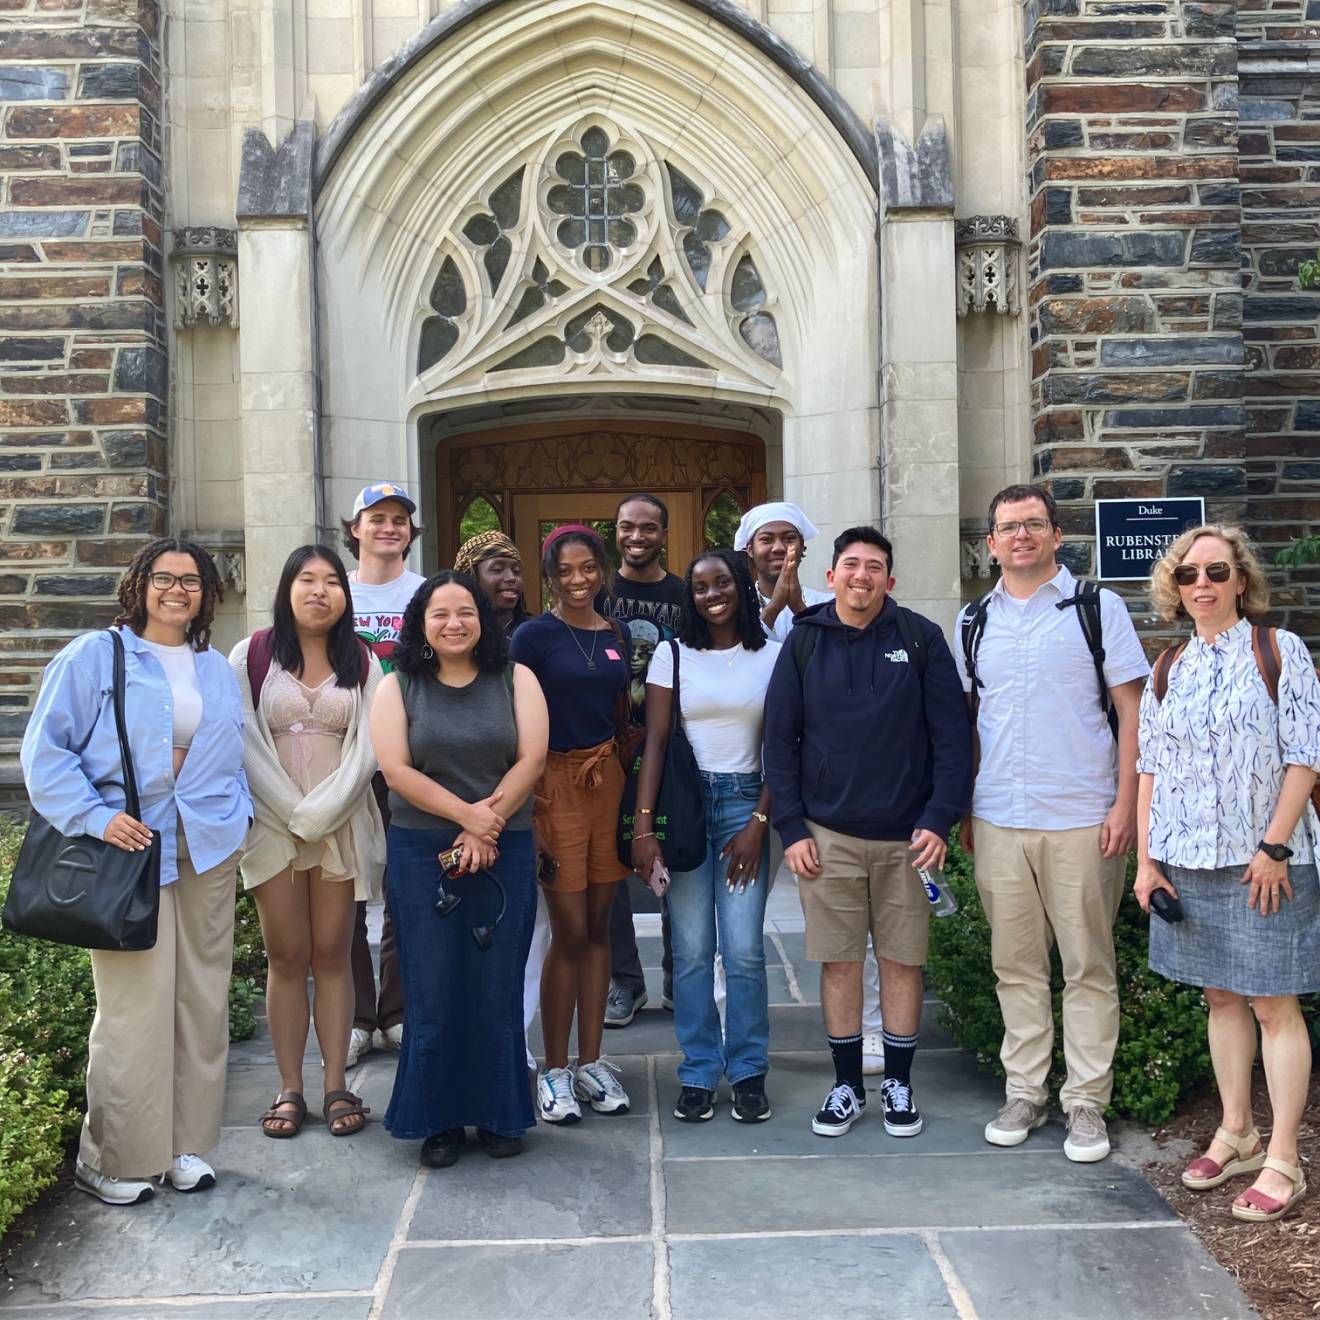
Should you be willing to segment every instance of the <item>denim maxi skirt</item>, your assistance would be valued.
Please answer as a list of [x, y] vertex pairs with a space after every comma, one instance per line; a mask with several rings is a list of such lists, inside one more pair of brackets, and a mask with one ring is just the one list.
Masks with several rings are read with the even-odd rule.
[[1150, 920], [1149, 963], [1154, 972], [1183, 984], [1219, 989], [1245, 996], [1291, 996], [1320, 990], [1320, 883], [1314, 863], [1288, 867], [1294, 900], [1281, 899], [1279, 912], [1264, 916], [1247, 906], [1249, 887], [1240, 883], [1246, 866], [1205, 869], [1167, 868], [1171, 883], [1178, 892], [1185, 915], [1182, 923], [1169, 924], [1152, 913]]
[[391, 1099], [383, 1120], [387, 1132], [399, 1139], [422, 1139], [453, 1128], [475, 1127], [507, 1137], [519, 1137], [536, 1123], [528, 1082], [523, 1023], [523, 977], [534, 925], [536, 886], [530, 830], [507, 831], [500, 837], [500, 856], [492, 869], [507, 891], [507, 910], [486, 953], [478, 950], [471, 928], [495, 922], [500, 896], [482, 874], [445, 879], [445, 889], [463, 900], [447, 917], [435, 913], [439, 853], [453, 845], [458, 829], [407, 829], [392, 825], [388, 832], [388, 896], [406, 1004], [403, 1040]]

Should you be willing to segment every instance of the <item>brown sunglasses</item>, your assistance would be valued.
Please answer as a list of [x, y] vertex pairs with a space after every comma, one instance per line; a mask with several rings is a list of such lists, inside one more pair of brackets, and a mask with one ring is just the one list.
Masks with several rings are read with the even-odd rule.
[[[1234, 565], [1224, 561], [1216, 561], [1203, 566], [1206, 577], [1211, 583], [1224, 583], [1229, 579], [1234, 571]], [[1173, 569], [1173, 580], [1181, 587], [1194, 586], [1199, 579], [1201, 567], [1193, 564], [1181, 564]]]

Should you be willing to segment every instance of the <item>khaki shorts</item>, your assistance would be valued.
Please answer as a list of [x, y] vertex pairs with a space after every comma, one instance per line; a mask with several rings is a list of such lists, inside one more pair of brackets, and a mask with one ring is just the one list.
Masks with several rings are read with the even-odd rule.
[[625, 776], [612, 740], [595, 748], [548, 753], [545, 768], [534, 794], [534, 824], [557, 864], [556, 879], [544, 888], [557, 893], [583, 892], [589, 885], [614, 883], [629, 873], [618, 857], [616, 834]]
[[807, 826], [816, 843], [821, 865], [820, 877], [799, 880], [799, 891], [806, 924], [806, 957], [817, 962], [863, 962], [870, 933], [877, 957], [908, 966], [923, 966], [927, 956], [930, 904], [912, 863], [907, 841], [868, 840], [836, 832], [808, 820]]

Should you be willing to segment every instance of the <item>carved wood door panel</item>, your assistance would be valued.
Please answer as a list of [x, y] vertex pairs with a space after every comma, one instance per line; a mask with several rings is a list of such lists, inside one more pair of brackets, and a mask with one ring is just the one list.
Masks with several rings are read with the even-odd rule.
[[[700, 427], [621, 421], [520, 426], [453, 437], [441, 442], [437, 457], [440, 558], [449, 564], [466, 531], [498, 522], [518, 545], [526, 567], [528, 607], [538, 609], [539, 593], [533, 586], [541, 538], [552, 525], [573, 521], [610, 524], [620, 498], [637, 489], [660, 495], [670, 508], [669, 567], [680, 574], [695, 553], [709, 543], [728, 543], [730, 526], [740, 512], [765, 499], [765, 458], [762, 440], [747, 433]], [[608, 542], [613, 527], [600, 527]]]

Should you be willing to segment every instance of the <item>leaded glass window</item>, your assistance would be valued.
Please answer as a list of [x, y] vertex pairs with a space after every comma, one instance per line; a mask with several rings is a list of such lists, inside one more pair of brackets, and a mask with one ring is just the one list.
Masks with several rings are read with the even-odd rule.
[[749, 254], [744, 254], [735, 268], [730, 289], [730, 301], [737, 311], [745, 313], [738, 326], [741, 337], [757, 355], [777, 366], [782, 366], [782, 355], [775, 318], [764, 309], [767, 299], [766, 290], [754, 262]]
[[718, 210], [705, 208], [705, 197], [698, 185], [671, 164], [667, 164], [675, 219], [688, 229], [682, 240], [682, 250], [695, 282], [704, 292], [706, 288], [712, 259], [710, 247], [724, 240], [730, 232], [731, 227], [726, 217]]
[[628, 248], [637, 238], [637, 226], [628, 217], [642, 211], [646, 198], [640, 185], [631, 181], [637, 173], [637, 162], [627, 150], [611, 150], [610, 138], [602, 129], [593, 126], [582, 135], [580, 152], [568, 151], [559, 155], [554, 167], [560, 182], [549, 191], [546, 203], [553, 214], [564, 217], [556, 228], [557, 241], [570, 250], [581, 249], [583, 262], [591, 272], [600, 273], [610, 268], [616, 252]]
[[507, 233], [516, 227], [521, 208], [524, 168], [520, 168], [498, 185], [488, 198], [489, 211], [472, 216], [463, 227], [463, 235], [475, 248], [484, 249], [482, 259], [490, 281], [491, 293], [497, 292], [506, 272], [512, 253], [512, 243]]
[[431, 307], [438, 315], [428, 317], [423, 323], [418, 350], [418, 373], [422, 373], [441, 360], [452, 350], [459, 337], [459, 329], [455, 321], [466, 311], [467, 297], [462, 277], [452, 257], [446, 257], [433, 284], [428, 301]]

